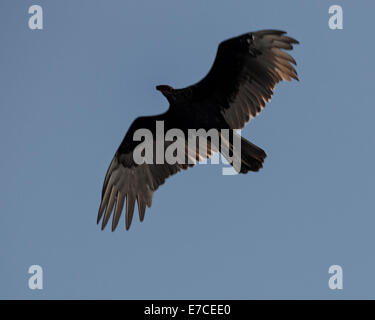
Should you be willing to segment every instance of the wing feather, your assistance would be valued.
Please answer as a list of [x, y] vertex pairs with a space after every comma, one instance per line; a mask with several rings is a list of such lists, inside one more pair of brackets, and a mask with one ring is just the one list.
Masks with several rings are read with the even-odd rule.
[[212, 105], [217, 105], [217, 109], [223, 114], [225, 119], [233, 129], [240, 129], [252, 118], [260, 112], [271, 98], [276, 84], [283, 80], [289, 81], [293, 79], [298, 80], [297, 73], [293, 65], [297, 65], [295, 59], [283, 50], [291, 50], [298, 41], [286, 35], [284, 31], [276, 30], [262, 30], [256, 32], [248, 33], [226, 40], [220, 44], [212, 67], [208, 74], [198, 84], [178, 90], [186, 93], [192, 103]]
[[[194, 165], [195, 161], [190, 164], [182, 163], [170, 164], [166, 163], [162, 164], [156, 164], [155, 161], [151, 164], [143, 164], [139, 165], [135, 163], [132, 157], [135, 146], [132, 140], [132, 135], [128, 132], [134, 132], [136, 128], [141, 128], [150, 127], [149, 118], [146, 123], [136, 119], [136, 125], [132, 125], [114, 156], [108, 169], [103, 183], [102, 198], [99, 208], [97, 222], [99, 223], [102, 219], [102, 229], [105, 228], [113, 211], [112, 226], [112, 232], [116, 229], [118, 225], [120, 217], [125, 205], [125, 227], [127, 231], [130, 227], [133, 219], [136, 201], [137, 203], [140, 221], [144, 220], [146, 210], [146, 206], [151, 208], [153, 194], [165, 181], [169, 177], [177, 173]], [[186, 145], [185, 158], [195, 158], [200, 152], [196, 150], [189, 150], [187, 143]], [[213, 153], [218, 151], [213, 146], [209, 145], [204, 152], [208, 153], [204, 157], [209, 158]], [[152, 120], [153, 123], [160, 119], [156, 115]]]

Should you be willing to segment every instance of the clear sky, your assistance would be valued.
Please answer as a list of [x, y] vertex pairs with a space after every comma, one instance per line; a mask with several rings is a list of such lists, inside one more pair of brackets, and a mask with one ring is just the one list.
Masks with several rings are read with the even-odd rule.
[[[116, 299], [213, 298], [229, 299], [276, 298], [375, 298], [375, 242], [374, 177], [375, 152], [374, 59], [373, 22], [375, 5], [374, 1], [163, 1], [72, 1], [19, 1], [2, 0], [0, 26], [0, 146], [0, 298], [109, 298]], [[116, 232], [100, 231], [96, 218], [104, 175], [115, 151], [134, 118], [164, 112], [168, 102], [153, 88], [159, 83], [182, 87], [200, 80], [211, 67], [219, 41], [246, 32], [265, 28], [283, 29], [302, 43], [293, 51], [301, 82], [279, 84], [267, 108], [241, 132], [245, 137], [263, 148], [268, 155], [262, 171], [245, 175], [223, 176], [221, 165], [199, 166], [170, 178], [157, 192], [142, 224], [136, 215], [129, 232], [125, 231], [124, 215]], [[328, 7], [340, 3], [344, 13], [344, 30], [331, 30], [328, 26]], [[30, 30], [28, 8], [33, 4], [41, 5], [44, 12], [44, 30]], [[44, 270], [44, 290], [30, 290], [28, 268], [36, 263]], [[344, 289], [332, 291], [328, 288], [329, 267], [336, 264], [343, 268]]]

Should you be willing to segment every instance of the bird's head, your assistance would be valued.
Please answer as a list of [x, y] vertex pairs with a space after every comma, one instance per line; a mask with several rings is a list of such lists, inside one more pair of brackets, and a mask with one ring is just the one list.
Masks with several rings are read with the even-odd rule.
[[173, 100], [172, 97], [173, 99], [174, 88], [168, 85], [158, 85], [157, 87], [156, 85], [156, 90], [160, 91], [167, 99], [169, 101]]

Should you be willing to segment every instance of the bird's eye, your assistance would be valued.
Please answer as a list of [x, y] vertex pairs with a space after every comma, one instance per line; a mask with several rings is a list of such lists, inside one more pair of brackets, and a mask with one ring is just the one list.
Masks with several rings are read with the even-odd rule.
[[246, 40], [247, 43], [250, 44], [253, 42], [254, 38], [253, 34], [249, 34], [249, 35]]

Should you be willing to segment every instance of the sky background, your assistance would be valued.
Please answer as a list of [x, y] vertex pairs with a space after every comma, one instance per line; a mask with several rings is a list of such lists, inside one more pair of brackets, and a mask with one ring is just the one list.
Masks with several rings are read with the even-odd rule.
[[[371, 1], [135, 1], [49, 0], [19, 1], [1, 0], [0, 5], [0, 71], [0, 298], [88, 299], [93, 298], [116, 299], [307, 299], [375, 298], [375, 250], [374, 170], [375, 158], [374, 54], [375, 48], [371, 24], [374, 16], [375, 3]], [[138, 116], [157, 114], [166, 110], [168, 103], [154, 88], [157, 83], [183, 87], [198, 81], [208, 72], [220, 41], [247, 32], [265, 28], [283, 29], [302, 43], [293, 50], [300, 81], [279, 84], [268, 107], [241, 132], [244, 136], [264, 149], [268, 155], [262, 171], [245, 175], [222, 176], [222, 165], [202, 165], [172, 177], [155, 193], [152, 208], [147, 210], [143, 224], [136, 215], [129, 232], [125, 231], [124, 214], [115, 233], [108, 228], [103, 231], [95, 224], [103, 179], [113, 155], [132, 121]], [[41, 5], [44, 11], [44, 30], [28, 29], [28, 7], [34, 4]], [[44, 273], [44, 290], [28, 289], [28, 268], [35, 264], [42, 266]], [[344, 272], [344, 289], [332, 291], [328, 288], [329, 266], [339, 264]], [[344, 30], [330, 30], [328, 8], [334, 4], [342, 5], [344, 13]]]

